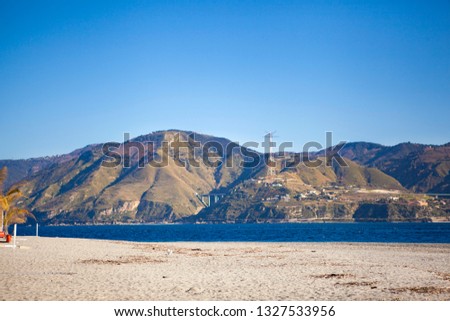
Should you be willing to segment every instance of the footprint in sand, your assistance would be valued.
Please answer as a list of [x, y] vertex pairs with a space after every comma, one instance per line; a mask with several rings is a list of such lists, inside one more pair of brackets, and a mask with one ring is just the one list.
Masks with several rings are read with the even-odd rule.
[[197, 294], [201, 294], [204, 290], [202, 288], [196, 287], [192, 287], [190, 288], [185, 292], [196, 295]]

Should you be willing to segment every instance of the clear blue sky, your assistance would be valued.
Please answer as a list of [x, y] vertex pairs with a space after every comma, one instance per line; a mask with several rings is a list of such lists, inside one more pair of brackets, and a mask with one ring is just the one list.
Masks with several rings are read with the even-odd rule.
[[276, 130], [280, 140], [293, 142], [297, 150], [307, 141], [316, 140], [324, 144], [326, 131], [333, 131], [335, 140], [370, 141], [390, 145], [406, 141], [440, 144], [450, 141], [450, 1], [444, 1], [86, 1], [40, 1], [0, 0], [0, 84], [1, 140], [0, 159], [33, 157], [65, 153], [91, 143], [122, 140], [123, 132], [130, 132], [132, 137], [158, 130], [173, 128], [191, 130], [230, 138], [242, 142], [250, 140], [261, 141], [266, 130]]

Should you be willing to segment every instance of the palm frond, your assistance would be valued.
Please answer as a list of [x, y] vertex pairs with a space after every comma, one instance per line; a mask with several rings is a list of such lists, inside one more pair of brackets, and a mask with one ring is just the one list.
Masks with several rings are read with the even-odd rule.
[[10, 188], [6, 194], [6, 196], [12, 195], [15, 194], [21, 194], [20, 190], [17, 188], [11, 188], [11, 190]]
[[6, 197], [1, 195], [0, 196], [0, 208], [4, 210], [8, 210], [9, 208], [9, 203]]
[[0, 169], [0, 194], [4, 193], [3, 192], [3, 185], [6, 180], [8, 173], [7, 167], [5, 166]]
[[9, 203], [11, 203], [24, 195], [22, 193], [18, 188], [12, 188], [7, 192], [5, 197], [6, 197]]
[[32, 213], [25, 209], [14, 207], [13, 207], [6, 213], [5, 218], [5, 225], [16, 224], [21, 224], [26, 222], [28, 217], [32, 218], [36, 220], [35, 216]]

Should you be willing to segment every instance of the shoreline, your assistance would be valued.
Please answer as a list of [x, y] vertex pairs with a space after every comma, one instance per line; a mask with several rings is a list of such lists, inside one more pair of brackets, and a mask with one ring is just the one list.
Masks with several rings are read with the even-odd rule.
[[0, 247], [0, 261], [4, 262], [0, 278], [5, 290], [0, 292], [0, 300], [116, 300], [120, 301], [179, 300], [296, 300], [450, 300], [450, 244], [364, 243], [351, 242], [347, 243], [229, 242], [143, 242], [18, 236], [16, 249]]
[[[366, 221], [344, 220], [312, 220], [290, 221], [271, 221], [257, 222], [196, 222], [192, 223], [188, 222], [122, 222], [111, 223], [113, 222], [105, 223], [85, 223], [67, 224], [63, 223], [57, 224], [49, 224], [39, 223], [39, 226], [53, 227], [64, 226], [125, 226], [154, 225], [236, 225], [240, 224], [244, 225], [261, 224], [312, 224], [316, 223], [321, 224], [348, 224], [352, 223], [359, 224], [378, 224], [383, 223], [396, 224], [421, 223], [425, 224], [444, 223], [450, 223], [450, 219], [446, 220], [430, 220], [419, 219], [415, 220], [384, 221]], [[33, 227], [36, 225], [25, 225], [25, 227]]]
[[[17, 239], [27, 240], [36, 238], [37, 239], [60, 240], [71, 240], [120, 243], [131, 244], [140, 244], [144, 245], [149, 244], [164, 244], [168, 245], [185, 244], [231, 244], [254, 245], [259, 245], [263, 244], [272, 245], [293, 245], [297, 244], [302, 245], [320, 244], [327, 245], [346, 245], [385, 246], [383, 245], [390, 246], [434, 246], [443, 247], [450, 246], [450, 243], [444, 243], [432, 242], [428, 243], [422, 242], [388, 242], [346, 241], [226, 241], [228, 240], [220, 241], [184, 241], [186, 240], [178, 241], [139, 241], [116, 239], [89, 238], [77, 237], [40, 236], [36, 237], [35, 235], [17, 235]], [[0, 248], [8, 247], [9, 248], [13, 241], [11, 243], [7, 243], [4, 241], [0, 241]], [[20, 245], [16, 247], [20, 249]]]

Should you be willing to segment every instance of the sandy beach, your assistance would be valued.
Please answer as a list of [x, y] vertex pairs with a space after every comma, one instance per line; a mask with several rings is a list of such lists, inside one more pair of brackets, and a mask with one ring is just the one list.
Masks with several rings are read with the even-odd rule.
[[2, 285], [0, 300], [450, 300], [450, 245], [326, 243], [140, 243], [77, 239], [17, 237], [17, 249], [6, 248], [4, 243], [0, 243], [0, 281]]

